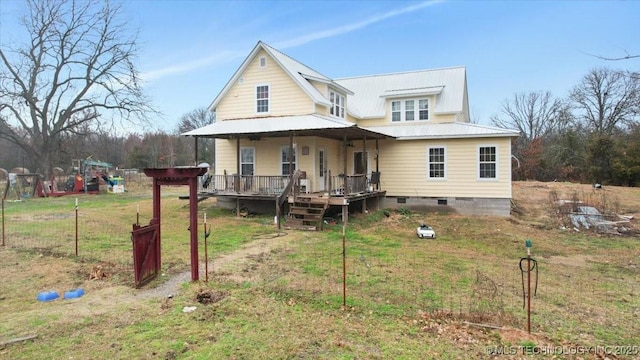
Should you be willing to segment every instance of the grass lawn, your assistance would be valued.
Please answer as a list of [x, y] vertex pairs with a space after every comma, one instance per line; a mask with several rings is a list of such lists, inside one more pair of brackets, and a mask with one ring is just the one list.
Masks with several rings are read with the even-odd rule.
[[[554, 351], [559, 358], [599, 358], [609, 352], [609, 358], [640, 358], [640, 237], [603, 236], [588, 232], [561, 229], [547, 207], [550, 191], [561, 197], [580, 192], [582, 198], [592, 193], [577, 185], [524, 183], [514, 185], [514, 200], [519, 210], [512, 218], [478, 217], [406, 211], [377, 212], [352, 216], [346, 232], [346, 307], [343, 307], [343, 275], [342, 226], [333, 224], [321, 231], [275, 233], [272, 215], [237, 218], [208, 200], [199, 203], [199, 213], [206, 212], [212, 231], [208, 241], [209, 281], [184, 282], [169, 296], [145, 296], [189, 269], [188, 204], [176, 198], [181, 189], [163, 192], [162, 275], [143, 289], [133, 290], [130, 233], [138, 208], [144, 224], [151, 216], [151, 197], [143, 191], [115, 196], [79, 196], [82, 228], [79, 257], [74, 254], [72, 198], [36, 199], [6, 205], [7, 246], [0, 249], [0, 358], [15, 359], [51, 358], [100, 359], [446, 359], [489, 358], [492, 351], [509, 353], [498, 358], [540, 358], [539, 351]], [[539, 267], [537, 296], [532, 299], [532, 334], [527, 334], [519, 261], [526, 255], [524, 239], [533, 240], [532, 255]], [[616, 188], [607, 199], [622, 213], [640, 214], [640, 189]], [[35, 299], [39, 291], [54, 290], [62, 292], [81, 286], [87, 294], [77, 299], [40, 302]], [[423, 221], [437, 230], [437, 240], [417, 239], [414, 229]], [[36, 337], [27, 341], [7, 342], [31, 335]], [[104, 276], [90, 280], [98, 267]], [[199, 262], [204, 263], [204, 250], [201, 242]], [[586, 354], [560, 354], [582, 349]], [[195, 305], [195, 311], [183, 311]]]

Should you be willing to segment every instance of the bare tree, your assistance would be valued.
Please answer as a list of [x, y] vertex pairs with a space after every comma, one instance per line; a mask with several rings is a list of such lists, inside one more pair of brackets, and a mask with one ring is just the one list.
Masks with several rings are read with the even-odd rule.
[[19, 46], [0, 44], [0, 136], [22, 149], [38, 166], [37, 170], [47, 174], [51, 172], [55, 154], [62, 135], [79, 131], [84, 124], [95, 128], [114, 124], [117, 120], [132, 122], [145, 119], [147, 111], [152, 111], [139, 83], [138, 72], [133, 62], [137, 53], [137, 34], [129, 32], [120, 7], [108, 1], [96, 0], [27, 0], [27, 13], [21, 22], [29, 37], [27, 42]]
[[[207, 109], [205, 108], [198, 108], [182, 116], [178, 125], [178, 132], [182, 133], [209, 125], [215, 122], [215, 114]], [[215, 139], [201, 139], [198, 143], [198, 150], [197, 148], [198, 159], [196, 159], [196, 164], [202, 161], [212, 163], [215, 157]], [[184, 147], [184, 151], [191, 151], [191, 154], [196, 153], [195, 144], [193, 147], [188, 145]]]
[[598, 68], [590, 71], [570, 93], [570, 98], [580, 113], [579, 116], [587, 126], [589, 130], [598, 136], [611, 135], [617, 127], [637, 122], [640, 114], [640, 77], [638, 73], [628, 71], [614, 70], [607, 68]]
[[520, 133], [524, 141], [528, 143], [538, 138], [544, 138], [552, 132], [567, 125], [570, 119], [568, 107], [562, 100], [553, 97], [549, 91], [537, 91], [539, 92], [519, 93], [514, 95], [512, 100], [504, 100], [501, 111], [501, 115], [495, 115], [491, 117], [493, 124], [499, 127], [517, 129]]
[[200, 128], [215, 122], [215, 114], [207, 109], [205, 108], [198, 108], [188, 113], [183, 115], [180, 119], [178, 126], [178, 132], [181, 133]]

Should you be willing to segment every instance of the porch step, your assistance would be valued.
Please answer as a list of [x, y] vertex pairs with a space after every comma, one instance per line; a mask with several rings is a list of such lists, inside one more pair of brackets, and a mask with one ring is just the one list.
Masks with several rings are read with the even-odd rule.
[[313, 224], [311, 224], [303, 219], [293, 218], [288, 218], [284, 227], [287, 229], [303, 230], [310, 231], [315, 231], [317, 230], [317, 226]]
[[295, 202], [291, 204], [288, 218], [285, 227], [304, 230], [317, 230], [322, 228], [322, 220], [325, 212], [328, 207], [329, 198], [315, 197], [307, 197], [297, 196]]

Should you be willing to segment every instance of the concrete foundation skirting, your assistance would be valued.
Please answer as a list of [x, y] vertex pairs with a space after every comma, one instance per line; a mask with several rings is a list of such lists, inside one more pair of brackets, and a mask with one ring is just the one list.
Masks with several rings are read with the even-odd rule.
[[[370, 211], [375, 211], [379, 209], [396, 209], [405, 208], [417, 211], [433, 212], [456, 213], [467, 215], [510, 216], [511, 203], [511, 199], [505, 198], [439, 197], [415, 197], [388, 196], [384, 197], [366, 199], [366, 204], [363, 204], [361, 200], [350, 205], [350, 211], [360, 212], [366, 209]], [[275, 213], [275, 205], [274, 200], [252, 200], [240, 199], [241, 206], [253, 213]], [[217, 206], [221, 208], [232, 209], [236, 209], [236, 200], [228, 197], [217, 197]], [[286, 209], [283, 209], [283, 214], [286, 214]], [[376, 203], [378, 198], [380, 204]]]
[[510, 216], [511, 203], [511, 199], [507, 198], [494, 198], [454, 197], [416, 197], [386, 196], [382, 205], [385, 208], [395, 209], [404, 208], [421, 211], [454, 212], [465, 215]]

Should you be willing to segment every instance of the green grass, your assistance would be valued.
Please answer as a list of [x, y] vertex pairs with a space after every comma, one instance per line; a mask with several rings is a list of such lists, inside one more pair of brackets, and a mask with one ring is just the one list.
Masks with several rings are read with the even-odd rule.
[[[542, 346], [544, 341], [563, 342], [587, 346], [634, 343], [640, 334], [637, 318], [639, 309], [640, 243], [634, 238], [609, 238], [552, 229], [534, 229], [497, 218], [479, 218], [401, 211], [388, 218], [382, 211], [351, 217], [346, 234], [346, 259], [342, 260], [342, 226], [328, 226], [323, 232], [288, 232], [282, 249], [266, 250], [274, 230], [271, 216], [238, 218], [205, 202], [199, 203], [199, 213], [206, 212], [211, 231], [208, 244], [210, 258], [232, 253], [246, 245], [264, 244], [264, 252], [212, 273], [209, 282], [186, 283], [172, 299], [136, 299], [131, 288], [130, 233], [137, 207], [141, 209], [141, 223], [149, 222], [151, 197], [126, 194], [119, 196], [80, 196], [80, 213], [85, 232], [81, 232], [80, 257], [70, 256], [71, 243], [60, 248], [59, 242], [73, 229], [60, 214], [73, 214], [73, 198], [33, 199], [7, 206], [8, 247], [0, 249], [0, 276], [3, 280], [0, 295], [0, 341], [34, 333], [39, 338], [0, 349], [0, 358], [31, 359], [46, 354], [50, 358], [124, 358], [209, 359], [213, 358], [282, 359], [308, 358], [319, 359], [448, 359], [484, 357], [486, 347], [507, 344]], [[540, 269], [538, 296], [534, 298], [533, 329], [540, 336], [534, 339], [503, 340], [497, 332], [463, 327], [461, 321], [482, 310], [482, 322], [523, 329], [526, 314], [522, 311], [519, 260], [525, 254], [523, 241], [531, 237]], [[163, 272], [170, 274], [189, 270], [188, 206], [171, 194], [163, 197]], [[44, 304], [34, 301], [38, 289], [62, 289], [83, 285], [88, 294], [74, 302], [56, 301]], [[105, 260], [123, 265], [105, 281], [89, 281], [85, 276], [92, 267]], [[416, 239], [414, 231], [423, 218], [438, 231], [437, 240]], [[195, 300], [200, 290], [225, 291], [225, 298], [207, 306]], [[343, 309], [343, 266], [347, 268], [346, 305]], [[199, 219], [200, 253], [203, 257], [202, 219]], [[184, 306], [197, 306], [195, 312], [183, 313]], [[431, 328], [444, 327], [441, 334]], [[451, 316], [438, 318], [438, 312]], [[471, 336], [476, 342], [463, 342]]]

